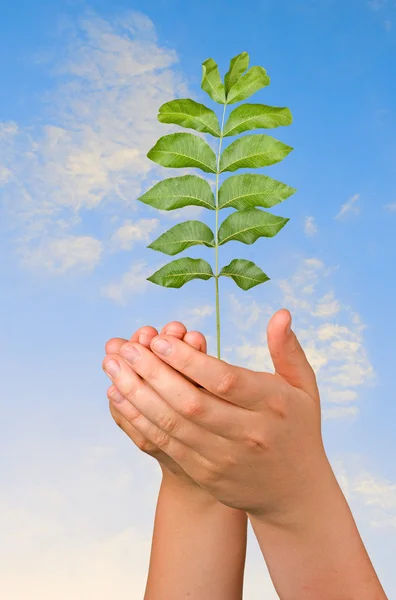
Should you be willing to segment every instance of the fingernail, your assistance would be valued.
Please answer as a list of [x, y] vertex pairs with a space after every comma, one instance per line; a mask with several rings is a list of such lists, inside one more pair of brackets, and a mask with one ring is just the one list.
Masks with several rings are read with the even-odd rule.
[[133, 363], [138, 359], [140, 358], [140, 354], [136, 347], [134, 346], [125, 346], [127, 347], [121, 349], [121, 354], [129, 363]]
[[110, 377], [115, 377], [119, 371], [120, 370], [120, 366], [118, 362], [116, 360], [112, 359], [105, 363], [104, 368], [107, 373]]
[[143, 345], [146, 345], [150, 340], [150, 336], [147, 334], [143, 333], [141, 334], [140, 334], [138, 338], [138, 342]]
[[153, 350], [159, 354], [165, 356], [169, 356], [171, 352], [172, 348], [172, 346], [167, 340], [161, 339], [157, 339], [153, 344]]

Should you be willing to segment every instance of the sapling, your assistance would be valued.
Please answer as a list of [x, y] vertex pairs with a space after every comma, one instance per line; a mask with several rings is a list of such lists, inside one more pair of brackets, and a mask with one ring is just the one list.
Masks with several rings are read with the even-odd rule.
[[[201, 87], [213, 101], [223, 106], [220, 122], [213, 110], [191, 99], [176, 99], [163, 104], [159, 109], [158, 120], [163, 123], [176, 124], [219, 139], [217, 152], [200, 136], [185, 132], [174, 133], [161, 137], [147, 155], [153, 161], [165, 167], [175, 168], [194, 167], [215, 177], [215, 194], [206, 179], [192, 174], [165, 179], [154, 186], [138, 199], [158, 209], [169, 211], [194, 205], [214, 211], [215, 230], [196, 219], [177, 224], [152, 242], [148, 247], [172, 256], [198, 244], [213, 248], [215, 252], [215, 270], [206, 260], [187, 257], [170, 262], [148, 277], [149, 281], [166, 287], [179, 288], [192, 279], [215, 279], [216, 308], [217, 356], [221, 354], [220, 325], [219, 277], [230, 277], [244, 291], [266, 281], [270, 278], [253, 261], [237, 258], [219, 270], [219, 247], [232, 240], [252, 245], [259, 237], [274, 237], [285, 225], [289, 219], [274, 215], [257, 207], [270, 208], [291, 196], [296, 189], [262, 174], [245, 173], [232, 176], [219, 183], [220, 176], [226, 172], [270, 166], [282, 160], [294, 149], [269, 135], [255, 133], [241, 136], [222, 150], [223, 139], [257, 129], [268, 129], [292, 124], [292, 116], [289, 108], [246, 103], [234, 108], [225, 122], [227, 106], [241, 102], [269, 84], [270, 80], [264, 68], [259, 66], [249, 67], [249, 55], [245, 51], [231, 59], [229, 69], [222, 82], [217, 64], [211, 58], [203, 61]], [[226, 208], [236, 209], [219, 226], [219, 211]]]

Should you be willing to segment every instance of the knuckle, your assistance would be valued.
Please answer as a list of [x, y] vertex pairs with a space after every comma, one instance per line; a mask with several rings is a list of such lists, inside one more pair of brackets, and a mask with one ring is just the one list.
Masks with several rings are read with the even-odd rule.
[[213, 464], [211, 467], [207, 467], [203, 469], [200, 476], [200, 480], [204, 486], [212, 486], [217, 483], [219, 482], [220, 476], [220, 471]]
[[153, 433], [153, 440], [152, 440], [155, 446], [163, 450], [167, 448], [169, 444], [170, 440], [170, 436], [164, 431], [160, 429], [156, 429]]
[[264, 435], [255, 431], [250, 431], [245, 440], [247, 447], [254, 452], [261, 453], [269, 449], [269, 444]]
[[158, 422], [158, 427], [164, 432], [169, 435], [175, 434], [179, 426], [179, 422], [176, 415], [168, 411], [164, 413], [159, 417]]
[[135, 442], [138, 448], [143, 452], [147, 454], [152, 454], [152, 453], [155, 448], [154, 444], [151, 442], [146, 438], [141, 438]]
[[192, 418], [202, 416], [203, 410], [203, 404], [198, 395], [198, 394], [194, 396], [190, 396], [183, 404], [182, 402], [180, 409], [183, 416], [187, 418]]
[[268, 397], [267, 402], [268, 407], [270, 411], [278, 416], [283, 419], [286, 419], [288, 415], [288, 408], [286, 398], [284, 393], [281, 391], [278, 393], [273, 393]]
[[236, 371], [231, 370], [227, 370], [227, 371], [220, 373], [216, 380], [214, 385], [216, 394], [220, 395], [228, 395], [236, 389], [238, 385], [238, 377], [235, 372]]

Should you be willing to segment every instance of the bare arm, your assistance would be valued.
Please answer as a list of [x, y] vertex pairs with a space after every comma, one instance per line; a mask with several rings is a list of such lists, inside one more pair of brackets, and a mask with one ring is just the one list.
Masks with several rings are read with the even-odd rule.
[[298, 515], [291, 516], [290, 522], [279, 525], [269, 524], [256, 517], [249, 516], [254, 531], [256, 535], [276, 590], [282, 600], [353, 600], [388, 600], [364, 546], [347, 502], [329, 465], [329, 472], [321, 474], [311, 488], [311, 495]]
[[210, 496], [203, 489], [201, 494], [170, 475], [164, 475], [159, 494], [156, 513], [148, 579], [144, 600], [162, 600], [166, 598], [174, 600], [241, 600], [246, 551], [247, 519], [245, 512], [225, 506]]

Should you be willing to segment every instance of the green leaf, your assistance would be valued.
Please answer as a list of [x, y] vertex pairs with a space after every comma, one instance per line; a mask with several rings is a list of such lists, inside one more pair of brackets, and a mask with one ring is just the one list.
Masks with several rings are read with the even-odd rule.
[[158, 120], [163, 123], [172, 123], [201, 132], [208, 133], [216, 137], [220, 137], [220, 127], [218, 119], [215, 113], [204, 105], [196, 102], [190, 99], [177, 99], [164, 104], [159, 108]]
[[188, 167], [196, 167], [206, 172], [212, 173], [216, 173], [216, 158], [215, 154], [209, 145], [201, 138], [189, 133], [175, 133], [161, 137], [147, 155], [151, 160], [165, 167], [177, 168]]
[[215, 209], [215, 199], [211, 187], [207, 181], [195, 175], [187, 175], [179, 177], [168, 178], [156, 184], [137, 200], [159, 209], [168, 211], [190, 206], [201, 206], [213, 210]]
[[215, 247], [214, 235], [211, 229], [205, 224], [199, 221], [191, 220], [176, 225], [163, 234], [147, 247], [170, 255], [175, 255], [190, 247], [198, 244], [202, 244], [208, 247]]
[[264, 175], [248, 173], [244, 174], [232, 176], [225, 180], [221, 186], [219, 192], [219, 208], [235, 208], [238, 210], [247, 210], [257, 206], [261, 206], [265, 208], [270, 208], [286, 199], [296, 192], [296, 189], [269, 177]]
[[224, 136], [232, 136], [243, 132], [260, 128], [273, 128], [281, 126], [286, 126], [292, 124], [292, 115], [289, 109], [285, 107], [275, 107], [259, 104], [244, 104], [233, 110], [230, 115], [224, 129]]
[[211, 58], [202, 63], [202, 79], [201, 86], [203, 90], [207, 92], [210, 97], [216, 102], [221, 104], [225, 104], [225, 91], [223, 83], [222, 83], [217, 63]]
[[293, 150], [293, 148], [268, 135], [262, 134], [253, 134], [244, 136], [234, 141], [223, 151], [220, 161], [220, 172], [229, 171], [234, 171], [240, 168], [254, 168], [268, 166], [281, 161]]
[[238, 211], [233, 213], [226, 218], [221, 225], [218, 233], [219, 245], [222, 245], [230, 241], [239, 241], [248, 245], [252, 244], [260, 237], [274, 237], [285, 225], [289, 219], [273, 215], [270, 213], [255, 208], [245, 211]]
[[170, 288], [180, 288], [186, 283], [194, 279], [200, 279], [207, 280], [214, 276], [211, 266], [203, 259], [182, 258], [171, 262], [162, 267], [147, 279], [155, 284]]
[[246, 74], [241, 77], [234, 85], [230, 91], [227, 98], [227, 104], [239, 102], [249, 97], [262, 88], [269, 85], [270, 81], [265, 69], [259, 66], [254, 66], [249, 69]]
[[231, 59], [230, 64], [229, 70], [225, 76], [224, 82], [225, 84], [225, 92], [228, 96], [229, 91], [247, 69], [249, 65], [249, 56], [247, 52], [243, 52]]
[[245, 291], [259, 284], [267, 281], [270, 279], [256, 264], [251, 261], [243, 259], [234, 259], [230, 264], [222, 268], [219, 275], [222, 276], [226, 276], [232, 278], [239, 287]]

